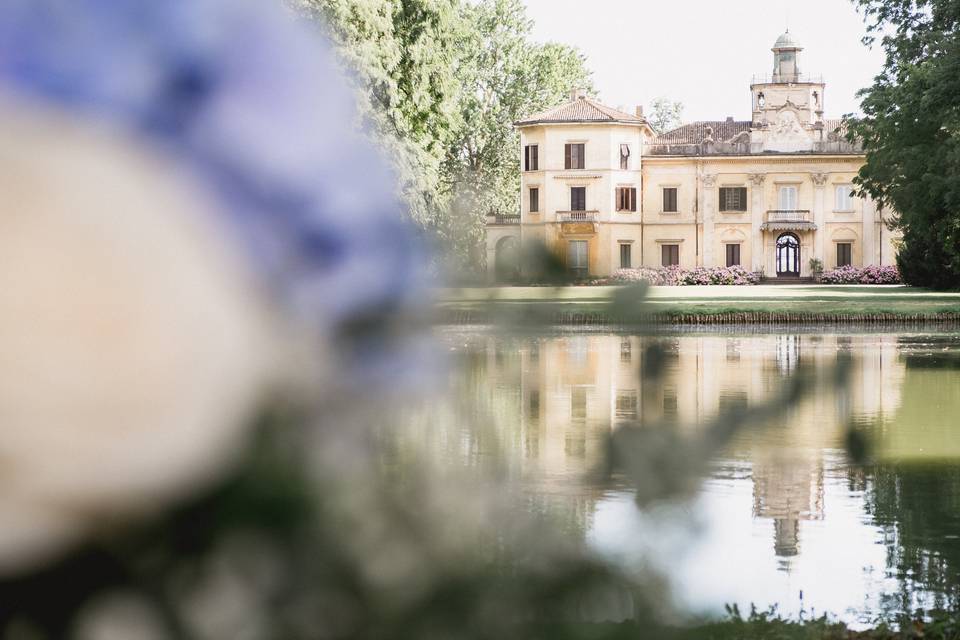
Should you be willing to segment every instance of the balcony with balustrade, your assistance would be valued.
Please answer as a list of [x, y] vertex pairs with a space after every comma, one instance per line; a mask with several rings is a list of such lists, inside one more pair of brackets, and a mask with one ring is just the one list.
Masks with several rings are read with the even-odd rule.
[[599, 210], [592, 210], [588, 211], [582, 210], [578, 210], [574, 211], [557, 211], [557, 219], [561, 222], [597, 222], [599, 213]]
[[780, 231], [797, 231], [816, 230], [816, 225], [812, 220], [811, 211], [806, 209], [774, 209], [766, 211], [766, 221], [761, 225], [761, 229], [765, 230]]
[[520, 214], [511, 214], [490, 212], [487, 216], [487, 224], [491, 226], [500, 226], [519, 225], [521, 222], [521, 218]]

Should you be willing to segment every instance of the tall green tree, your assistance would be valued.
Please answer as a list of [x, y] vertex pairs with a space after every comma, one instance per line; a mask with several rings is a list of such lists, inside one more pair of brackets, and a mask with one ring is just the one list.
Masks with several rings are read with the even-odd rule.
[[512, 123], [524, 116], [564, 102], [572, 88], [592, 88], [584, 58], [576, 49], [556, 43], [538, 44], [531, 40], [532, 25], [522, 0], [299, 0], [299, 6], [321, 22], [356, 80], [362, 115], [395, 162], [412, 218], [434, 237], [447, 260], [444, 266], [458, 272], [478, 270], [484, 266], [484, 221], [488, 211], [515, 212], [519, 207], [519, 136]]
[[676, 128], [682, 125], [682, 115], [684, 107], [682, 102], [669, 99], [665, 97], [657, 97], [652, 101], [649, 119], [650, 126], [658, 133], [661, 134]]
[[426, 227], [433, 225], [448, 205], [441, 198], [441, 170], [453, 133], [457, 128], [459, 89], [454, 73], [462, 26], [459, 0], [298, 0], [298, 6], [321, 24], [356, 83], [361, 117], [394, 161], [411, 217]]
[[590, 73], [582, 55], [574, 48], [557, 43], [535, 44], [531, 38], [532, 23], [521, 0], [479, 0], [463, 5], [465, 27], [461, 56], [458, 60], [456, 74], [462, 90], [458, 104], [458, 124], [445, 163], [445, 178], [453, 204], [448, 240], [464, 268], [480, 266], [484, 258], [483, 243], [483, 220], [489, 211], [512, 213], [519, 211], [520, 161], [519, 134], [512, 124], [523, 117], [566, 101], [572, 88], [592, 88]]
[[866, 44], [879, 41], [887, 57], [882, 71], [871, 86], [861, 91], [863, 117], [848, 119], [849, 137], [862, 141], [867, 159], [856, 180], [861, 190], [896, 212], [894, 223], [904, 234], [897, 261], [906, 283], [943, 289], [960, 288], [960, 3], [956, 0], [853, 0], [864, 13], [867, 24]]

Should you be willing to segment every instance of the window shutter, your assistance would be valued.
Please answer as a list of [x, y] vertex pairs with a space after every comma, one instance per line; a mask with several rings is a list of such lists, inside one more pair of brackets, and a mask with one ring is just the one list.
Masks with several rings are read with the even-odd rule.
[[620, 246], [620, 268], [632, 268], [631, 251], [631, 245], [623, 242]]
[[668, 212], [670, 213], [678, 211], [678, 191], [675, 187], [663, 188], [663, 212]]
[[537, 171], [539, 168], [538, 149], [538, 145], [533, 145], [531, 151], [531, 170]]
[[571, 187], [571, 211], [583, 211], [586, 209], [585, 202], [585, 187]]
[[524, 149], [524, 171], [530, 171], [530, 147], [528, 144]]
[[636, 188], [630, 188], [630, 211], [636, 211], [636, 195], [637, 191]]
[[571, 150], [572, 144], [565, 144], [565, 169], [571, 169], [571, 154], [572, 148]]

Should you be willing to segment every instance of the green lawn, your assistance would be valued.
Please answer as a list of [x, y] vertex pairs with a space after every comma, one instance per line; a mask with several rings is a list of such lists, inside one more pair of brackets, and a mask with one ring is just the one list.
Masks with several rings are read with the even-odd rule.
[[608, 314], [613, 321], [652, 315], [663, 317], [718, 316], [725, 314], [757, 314], [761, 317], [775, 314], [802, 319], [884, 316], [894, 316], [915, 319], [920, 316], [933, 318], [945, 314], [960, 316], [960, 293], [936, 292], [902, 286], [850, 285], [801, 285], [789, 286], [759, 285], [755, 286], [676, 286], [652, 287], [642, 303], [630, 298], [626, 288], [610, 286], [527, 287], [505, 287], [442, 289], [437, 292], [438, 305], [441, 310], [472, 311], [482, 313], [529, 311], [548, 311], [552, 313]]

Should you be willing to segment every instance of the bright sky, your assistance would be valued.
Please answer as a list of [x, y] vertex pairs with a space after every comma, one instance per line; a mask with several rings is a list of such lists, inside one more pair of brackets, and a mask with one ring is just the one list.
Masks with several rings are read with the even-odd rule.
[[719, 120], [731, 115], [738, 120], [750, 119], [750, 81], [753, 74], [771, 73], [773, 64], [772, 45], [787, 26], [804, 48], [800, 55], [801, 72], [822, 75], [826, 81], [825, 118], [837, 118], [846, 113], [858, 111], [857, 90], [869, 84], [882, 67], [883, 53], [876, 45], [870, 50], [859, 41], [865, 31], [863, 21], [850, 0], [806, 0], [802, 3], [775, 0], [524, 0], [535, 23], [534, 38], [539, 41], [555, 41], [577, 46], [586, 55], [601, 102], [613, 107], [625, 106], [631, 113], [635, 104], [643, 104], [649, 110], [652, 99], [662, 95], [684, 103], [683, 120]]

